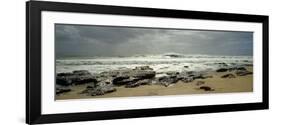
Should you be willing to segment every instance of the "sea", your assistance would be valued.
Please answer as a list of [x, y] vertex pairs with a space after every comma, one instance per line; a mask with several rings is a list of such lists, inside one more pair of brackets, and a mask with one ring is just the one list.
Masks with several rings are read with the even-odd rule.
[[125, 56], [113, 57], [72, 57], [56, 58], [56, 73], [60, 73], [71, 72], [75, 70], [87, 70], [93, 74], [97, 74], [102, 72], [106, 72], [114, 70], [132, 69], [138, 66], [148, 66], [152, 68], [158, 74], [155, 76], [160, 76], [169, 72], [195, 71], [213, 71], [225, 66], [232, 67], [238, 66], [253, 65], [253, 56], [233, 56], [211, 55], [203, 55], [199, 54], [187, 55], [175, 53], [167, 53], [165, 54], [138, 55], [123, 57]]

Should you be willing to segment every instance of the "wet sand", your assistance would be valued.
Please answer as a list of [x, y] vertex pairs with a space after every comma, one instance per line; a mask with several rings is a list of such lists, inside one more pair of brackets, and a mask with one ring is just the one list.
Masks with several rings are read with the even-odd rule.
[[[214, 76], [211, 78], [201, 79], [197, 79], [191, 82], [187, 83], [185, 83], [180, 81], [177, 83], [171, 86], [167, 87], [159, 85], [144, 85], [134, 88], [125, 88], [124, 86], [116, 87], [117, 91], [103, 95], [99, 96], [88, 96], [84, 94], [78, 94], [86, 88], [87, 84], [81, 85], [79, 85], [71, 87], [72, 91], [65, 93], [57, 95], [55, 96], [56, 100], [74, 99], [93, 98], [101, 98], [120, 97], [143, 96], [151, 96], [174, 95], [197, 94], [223, 93], [244, 92], [252, 92], [253, 90], [253, 75], [239, 76], [238, 76], [233, 72], [222, 72], [220, 73], [214, 72], [208, 74]], [[221, 78], [222, 74], [223, 75], [230, 73], [234, 74], [236, 78]], [[211, 91], [207, 91], [200, 89], [199, 90], [200, 86], [206, 86], [210, 87], [215, 90]], [[197, 85], [198, 80], [199, 81], [204, 81], [205, 83], [201, 85]], [[247, 70], [252, 71], [252, 67], [247, 67]]]

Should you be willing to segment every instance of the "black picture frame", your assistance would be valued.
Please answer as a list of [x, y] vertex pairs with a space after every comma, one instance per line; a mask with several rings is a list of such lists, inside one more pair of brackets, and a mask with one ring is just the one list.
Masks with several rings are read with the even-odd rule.
[[[268, 56], [269, 44], [269, 17], [262, 15], [233, 14], [227, 13], [208, 12], [192, 11], [176, 10], [162, 9], [146, 8], [128, 7], [97, 5], [70, 3], [55, 2], [29, 1], [26, 4], [26, 123], [29, 124], [52, 123], [82, 121], [112, 119], [146, 117], [175, 115], [192, 114], [203, 113], [224, 112], [249, 110], [268, 109], [269, 107], [269, 78], [268, 80], [269, 72], [269, 60]], [[79, 113], [55, 114], [42, 115], [41, 111], [41, 61], [41, 11], [77, 12], [82, 13], [95, 13], [104, 14], [127, 15], [157, 17], [163, 17], [187, 19], [205, 19], [209, 20], [232, 21], [250, 22], [257, 23], [262, 23], [262, 38], [263, 52], [262, 56], [263, 64], [263, 82], [263, 97], [262, 102], [258, 103], [224, 104], [226, 105], [207, 105], [203, 106], [181, 107], [158, 108], [148, 109], [127, 110], [113, 111], [93, 112]]]

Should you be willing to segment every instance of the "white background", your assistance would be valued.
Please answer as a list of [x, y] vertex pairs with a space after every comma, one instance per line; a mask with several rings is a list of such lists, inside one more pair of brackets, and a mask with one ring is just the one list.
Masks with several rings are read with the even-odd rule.
[[[281, 84], [279, 79], [281, 59], [280, 54], [281, 40], [280, 36], [281, 20], [281, 13], [280, 3], [276, 0], [273, 1], [243, 0], [191, 0], [128, 0], [73, 0], [71, 1], [88, 2], [102, 4], [145, 7], [164, 8], [190, 10], [195, 10], [221, 12], [254, 14], [262, 14], [270, 16], [270, 110], [269, 110], [234, 112], [223, 113], [201, 114], [193, 115], [173, 116], [146, 118], [129, 119], [86, 122], [66, 123], [62, 123], [66, 125], [70, 124], [77, 125], [89, 125], [93, 124], [98, 125], [106, 125], [110, 124], [121, 125], [132, 124], [136, 125], [151, 124], [160, 124], [164, 125], [177, 124], [181, 125], [190, 124], [204, 125], [209, 124], [223, 125], [254, 124], [276, 124], [280, 123], [281, 109]], [[0, 75], [1, 80], [0, 95], [1, 100], [0, 107], [0, 123], [15, 125], [24, 124], [25, 116], [25, 0], [2, 0], [0, 6], [1, 17], [0, 21], [1, 35], [0, 40], [1, 44], [0, 49], [1, 59], [0, 63], [1, 69]], [[72, 0], [64, 0], [68, 2]]]

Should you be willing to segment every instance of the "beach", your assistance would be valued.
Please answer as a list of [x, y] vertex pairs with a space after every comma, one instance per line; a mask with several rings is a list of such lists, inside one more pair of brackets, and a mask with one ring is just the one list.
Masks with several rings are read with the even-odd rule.
[[185, 29], [129, 27], [78, 25], [72, 25], [56, 24], [55, 53], [55, 85], [54, 89], [55, 93], [55, 100], [79, 99], [92, 98], [112, 98], [150, 96], [181, 95], [202, 94], [227, 93], [253, 92], [253, 32], [246, 32]]
[[[207, 75], [212, 77], [201, 78], [195, 79], [189, 82], [184, 82], [180, 80], [173, 84], [169, 84], [168, 86], [160, 85], [156, 83], [154, 84], [148, 84], [142, 85], [135, 87], [130, 88], [123, 86], [116, 86], [114, 92], [107, 93], [105, 94], [92, 96], [87, 94], [81, 94], [88, 86], [93, 84], [91, 83], [81, 84], [68, 87], [72, 91], [56, 94], [55, 98], [56, 100], [77, 99], [100, 98], [124, 97], [145, 96], [153, 96], [176, 95], [200, 94], [226, 93], [249, 92], [253, 92], [253, 74], [241, 75], [237, 75], [237, 70], [227, 70], [229, 71], [220, 72], [212, 71], [207, 73]], [[244, 66], [246, 69], [246, 71], [253, 72], [253, 66]], [[226, 75], [223, 79], [222, 77]]]

